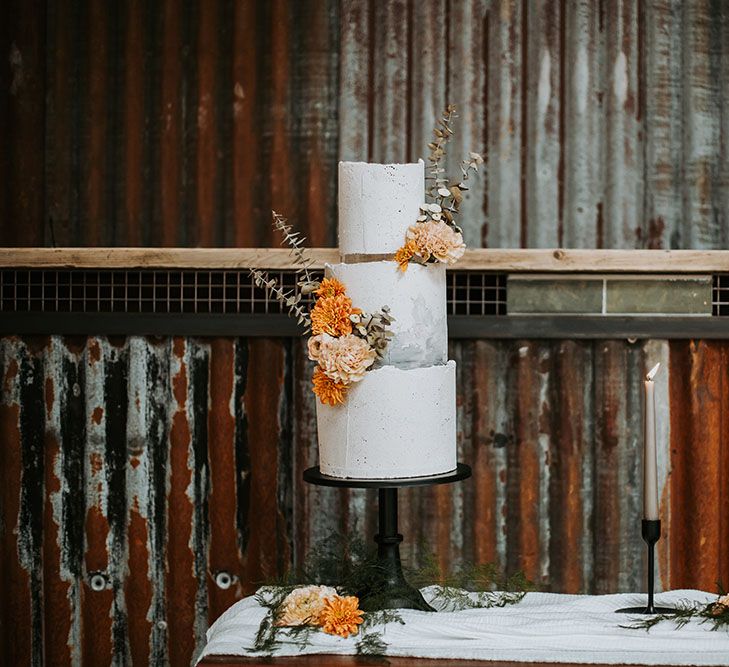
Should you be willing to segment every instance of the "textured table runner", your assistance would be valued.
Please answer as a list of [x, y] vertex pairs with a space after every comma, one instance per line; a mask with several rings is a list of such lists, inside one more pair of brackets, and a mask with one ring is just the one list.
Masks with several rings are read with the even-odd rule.
[[[615, 609], [645, 604], [645, 596], [628, 594], [587, 596], [541, 593], [528, 593], [520, 603], [502, 608], [433, 613], [405, 610], [399, 612], [406, 625], [391, 623], [386, 625], [382, 636], [388, 647], [387, 654], [392, 656], [532, 662], [552, 662], [665, 665], [729, 665], [729, 631], [711, 631], [711, 624], [699, 625], [695, 620], [678, 630], [672, 622], [660, 623], [649, 631], [620, 628], [636, 617], [614, 614]], [[221, 655], [256, 656], [250, 650], [260, 623], [268, 611], [249, 596], [229, 608], [207, 631], [208, 642], [201, 656]], [[310, 645], [302, 650], [293, 643], [286, 643], [286, 635], [284, 631], [279, 635], [283, 643], [275, 656], [285, 656], [320, 653], [333, 654], [354, 654], [356, 638], [343, 639], [320, 632], [312, 633]], [[670, 605], [689, 600], [704, 603], [714, 600], [715, 596], [696, 590], [678, 590], [657, 595], [656, 604]], [[432, 589], [427, 588], [422, 591], [426, 600], [432, 600]]]

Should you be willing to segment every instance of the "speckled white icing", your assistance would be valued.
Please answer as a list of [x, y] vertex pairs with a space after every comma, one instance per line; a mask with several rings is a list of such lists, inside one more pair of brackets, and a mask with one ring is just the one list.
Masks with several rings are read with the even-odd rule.
[[[395, 319], [391, 329], [394, 334], [384, 359], [360, 381], [351, 385], [343, 405], [331, 406], [316, 402], [320, 468], [323, 473], [334, 477], [376, 479], [426, 476], [446, 473], [456, 469], [456, 430], [455, 361], [447, 361], [446, 274], [443, 264], [419, 265], [412, 263], [404, 274], [394, 261], [359, 261], [328, 266], [326, 271], [343, 283], [355, 306], [372, 313], [387, 305]], [[416, 222], [424, 196], [424, 163], [420, 161], [414, 164], [388, 165], [343, 162], [339, 164], [339, 245], [341, 255], [378, 255], [394, 253], [403, 245], [407, 229]]]
[[395, 262], [380, 261], [354, 264], [335, 264], [327, 267], [327, 273], [337, 278], [345, 285], [348, 295], [356, 306], [370, 313], [378, 311], [384, 306], [388, 306], [395, 320], [390, 327], [394, 335], [388, 346], [382, 365], [392, 365], [402, 368], [411, 368], [445, 363], [447, 359], [446, 276], [444, 264], [417, 265], [412, 263], [405, 272], [400, 271]]
[[390, 366], [368, 372], [363, 380], [351, 386], [345, 403], [332, 407], [317, 401], [317, 415], [319, 442], [319, 458], [321, 473], [336, 477], [361, 478], [389, 478], [437, 475], [456, 469], [456, 429], [455, 362], [450, 361], [445, 365], [403, 370]]
[[339, 162], [339, 248], [342, 255], [364, 253], [371, 254], [394, 253], [402, 246], [408, 227], [414, 224], [419, 214], [419, 207], [424, 201], [424, 163], [421, 159], [417, 163], [405, 164], [372, 164], [357, 162]]

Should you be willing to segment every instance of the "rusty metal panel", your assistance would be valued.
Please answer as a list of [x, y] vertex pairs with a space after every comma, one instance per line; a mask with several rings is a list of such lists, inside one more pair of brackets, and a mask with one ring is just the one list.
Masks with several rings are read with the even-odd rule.
[[[128, 659], [143, 663], [187, 663], [201, 646], [208, 623], [262, 581], [301, 561], [311, 545], [335, 531], [372, 534], [376, 516], [372, 494], [307, 486], [300, 472], [316, 462], [315, 411], [304, 344], [299, 341], [238, 339], [52, 338], [1, 339], [2, 397], [0, 404], [2, 447], [3, 585], [9, 601], [2, 607], [2, 655], [13, 664], [59, 657], [76, 664]], [[549, 590], [595, 592], [638, 590], [643, 579], [643, 550], [638, 529], [641, 512], [641, 381], [646, 368], [661, 360], [667, 371], [658, 383], [661, 504], [666, 529], [658, 560], [662, 586], [709, 588], [729, 577], [726, 484], [729, 462], [726, 424], [729, 347], [722, 342], [535, 341], [453, 341], [450, 354], [458, 363], [459, 458], [473, 464], [474, 479], [461, 484], [403, 492], [401, 519], [407, 537], [403, 552], [416, 563], [428, 545], [446, 569], [465, 561], [494, 561], [508, 571], [520, 569]], [[230, 575], [230, 585], [219, 585], [219, 574]]]
[[481, 150], [488, 166], [468, 191], [464, 229], [469, 245], [494, 247], [717, 248], [729, 244], [729, 142], [726, 136], [729, 81], [729, 6], [710, 0], [635, 0], [539, 2], [516, 0], [341, 1], [141, 3], [135, 0], [120, 5], [49, 1], [45, 3], [4, 3], [3, 12], [0, 119], [6, 148], [0, 199], [2, 245], [102, 245], [263, 246], [276, 244], [268, 224], [271, 207], [284, 211], [317, 246], [336, 243], [336, 160], [406, 161], [423, 156], [434, 120], [448, 99], [460, 106], [461, 116], [448, 165], [452, 172], [465, 149]]

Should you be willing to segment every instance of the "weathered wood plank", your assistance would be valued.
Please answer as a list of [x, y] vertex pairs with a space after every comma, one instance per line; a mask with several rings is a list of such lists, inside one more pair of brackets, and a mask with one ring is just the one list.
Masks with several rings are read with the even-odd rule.
[[[498, 272], [653, 273], [701, 273], [729, 271], [729, 251], [715, 250], [569, 250], [563, 249], [545, 250], [471, 249], [451, 270], [482, 270]], [[250, 248], [232, 249], [162, 248], [0, 248], [0, 267], [49, 268], [78, 268], [243, 269], [248, 268], [291, 269], [296, 268], [288, 249]], [[312, 248], [308, 251], [314, 261], [313, 268], [322, 269], [325, 263], [339, 262], [339, 250], [331, 248]]]

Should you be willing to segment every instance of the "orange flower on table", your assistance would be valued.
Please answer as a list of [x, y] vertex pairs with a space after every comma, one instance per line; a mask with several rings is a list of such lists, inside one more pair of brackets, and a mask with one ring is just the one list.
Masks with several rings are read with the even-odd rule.
[[318, 297], [323, 298], [340, 296], [345, 294], [346, 290], [345, 286], [336, 278], [324, 278], [321, 283], [319, 288], [314, 292]]
[[324, 608], [320, 617], [320, 623], [324, 632], [346, 638], [351, 635], [356, 635], [358, 632], [358, 625], [363, 622], [362, 616], [364, 612], [358, 608], [359, 601], [356, 596], [338, 596], [326, 598]]
[[343, 383], [328, 377], [319, 366], [314, 371], [312, 380], [314, 393], [320, 399], [323, 404], [327, 404], [333, 406], [343, 403], [347, 392], [347, 385]]
[[343, 294], [335, 296], [319, 298], [311, 312], [312, 333], [315, 335], [324, 333], [334, 336], [340, 336], [350, 334], [352, 330], [352, 324], [350, 320], [350, 315], [360, 311], [352, 308], [352, 300]]

